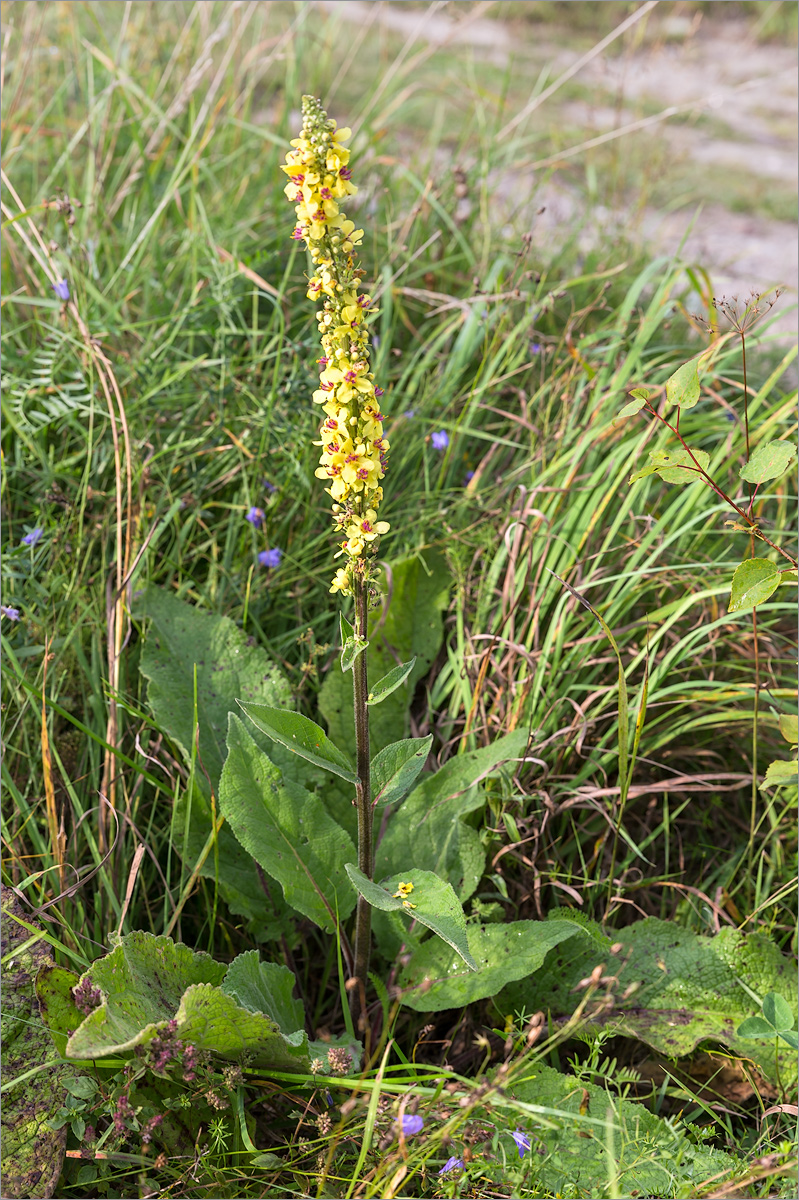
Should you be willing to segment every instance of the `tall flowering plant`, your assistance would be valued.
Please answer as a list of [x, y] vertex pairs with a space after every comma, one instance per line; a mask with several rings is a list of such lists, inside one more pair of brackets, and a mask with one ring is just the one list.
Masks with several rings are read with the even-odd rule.
[[305, 243], [315, 267], [306, 295], [318, 303], [317, 316], [322, 346], [320, 384], [312, 399], [324, 412], [318, 444], [322, 449], [316, 476], [328, 482], [335, 531], [342, 537], [339, 553], [346, 563], [337, 570], [330, 590], [349, 597], [372, 578], [379, 536], [389, 531], [389, 523], [377, 520], [389, 442], [383, 435], [379, 399], [384, 391], [375, 385], [370, 365], [369, 334], [365, 319], [372, 298], [360, 291], [362, 275], [354, 254], [364, 235], [342, 211], [339, 202], [357, 191], [348, 165], [350, 153], [343, 144], [352, 135], [349, 129], [338, 129], [314, 97], [304, 96], [302, 134], [294, 140], [282, 168], [290, 178], [284, 192], [295, 205], [297, 221], [292, 237]]
[[[380, 536], [388, 531], [389, 523], [377, 519], [389, 444], [382, 431], [381, 389], [375, 386], [366, 318], [372, 299], [360, 290], [363, 273], [354, 254], [364, 235], [341, 209], [340, 202], [356, 192], [348, 165], [350, 153], [344, 144], [351, 136], [350, 129], [338, 129], [315, 98], [306, 95], [302, 101], [303, 125], [282, 167], [288, 176], [285, 194], [294, 205], [297, 221], [291, 237], [305, 243], [314, 266], [306, 295], [318, 303], [317, 317], [323, 353], [319, 360], [321, 382], [312, 399], [323, 410], [318, 446], [322, 447], [316, 476], [324, 480], [332, 500], [333, 526], [340, 540], [337, 556], [345, 559], [334, 575], [330, 592], [354, 597], [355, 619], [353, 627], [342, 618], [343, 668], [353, 667], [358, 828], [358, 869], [371, 881], [373, 870], [373, 851], [369, 745], [368, 690], [366, 657], [369, 585], [376, 576], [375, 559]], [[362, 894], [356, 907], [352, 1011], [362, 1010], [370, 950], [371, 906]]]

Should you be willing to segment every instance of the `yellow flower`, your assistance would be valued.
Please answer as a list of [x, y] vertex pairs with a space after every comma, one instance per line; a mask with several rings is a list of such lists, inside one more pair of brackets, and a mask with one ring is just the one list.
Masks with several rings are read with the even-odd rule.
[[338, 535], [347, 534], [339, 552], [347, 557], [349, 565], [337, 571], [330, 592], [352, 595], [355, 570], [363, 581], [376, 577], [373, 561], [379, 537], [390, 529], [388, 522], [377, 520], [377, 509], [384, 494], [379, 482], [385, 474], [388, 440], [382, 436], [382, 416], [370, 361], [369, 330], [366, 321], [372, 298], [360, 291], [361, 274], [353, 255], [364, 234], [341, 210], [338, 202], [356, 192], [348, 165], [351, 153], [344, 144], [352, 134], [348, 128], [338, 129], [313, 97], [303, 97], [303, 131], [292, 143], [282, 168], [288, 178], [283, 192], [294, 205], [297, 220], [292, 237], [305, 242], [315, 269], [307, 284], [307, 295], [317, 306], [316, 317], [323, 347], [319, 385], [312, 397], [324, 413], [317, 445], [322, 449], [315, 475], [327, 483], [326, 489], [333, 500], [333, 522]]
[[388, 532], [390, 526], [388, 522], [376, 520], [376, 513], [374, 509], [368, 509], [365, 515], [347, 527], [347, 533], [349, 538], [360, 537], [366, 542], [372, 541], [378, 536]]
[[344, 595], [352, 595], [350, 571], [346, 568], [341, 568], [337, 570], [331, 586], [329, 590], [332, 593], [340, 592]]

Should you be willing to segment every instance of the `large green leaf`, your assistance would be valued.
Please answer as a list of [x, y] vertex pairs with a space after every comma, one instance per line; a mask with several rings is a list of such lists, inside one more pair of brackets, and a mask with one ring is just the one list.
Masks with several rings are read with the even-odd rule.
[[743, 480], [756, 484], [780, 477], [788, 468], [797, 455], [796, 445], [786, 441], [773, 441], [758, 445], [745, 465], [740, 472], [740, 476]]
[[134, 931], [124, 936], [109, 954], [96, 961], [80, 979], [103, 993], [102, 1003], [89, 1014], [67, 1043], [67, 1052], [71, 1058], [96, 1058], [127, 1052], [142, 1041], [142, 1036], [173, 1016], [187, 987], [200, 983], [221, 984], [226, 968], [203, 952], [195, 951], [181, 943], [140, 931]]
[[[352, 864], [347, 864], [346, 869], [354, 888], [374, 907], [385, 912], [399, 912], [429, 928], [453, 949], [471, 970], [477, 970], [477, 965], [469, 953], [465, 918], [462, 907], [450, 885], [431, 872], [410, 869], [392, 878], [384, 880], [377, 884], [370, 880]], [[401, 883], [412, 887], [404, 893], [398, 894]]]
[[355, 901], [344, 871], [345, 864], [357, 856], [350, 836], [329, 815], [320, 799], [297, 784], [284, 778], [279, 770], [253, 740], [243, 722], [233, 714], [229, 715], [228, 752], [219, 787], [220, 810], [244, 848], [268, 875], [280, 883], [287, 903], [321, 927], [332, 932], [336, 927], [336, 913], [342, 920], [352, 911]]
[[247, 1054], [255, 1065], [278, 1070], [306, 1070], [309, 1064], [305, 1033], [289, 1041], [271, 1016], [243, 1007], [219, 986], [225, 978], [226, 966], [169, 938], [136, 931], [124, 936], [111, 953], [94, 963], [81, 979], [101, 993], [101, 1003], [85, 1019], [67, 1043], [67, 1053], [74, 1058], [89, 1059], [129, 1053], [152, 1042], [156, 1036], [170, 1036], [228, 1059]]
[[149, 587], [138, 603], [141, 614], [152, 620], [142, 653], [140, 669], [148, 680], [148, 700], [157, 724], [180, 748], [186, 760], [190, 761], [194, 739], [194, 677], [196, 668], [199, 735], [200, 777], [216, 789], [226, 754], [227, 719], [229, 711], [236, 711], [236, 700], [253, 701], [284, 709], [292, 706], [291, 688], [282, 671], [227, 617], [202, 611], [155, 587]]
[[229, 966], [221, 988], [242, 1007], [251, 1011], [264, 1013], [272, 1018], [288, 1038], [304, 1028], [304, 1015], [302, 1005], [293, 995], [295, 981], [293, 973], [283, 965], [261, 961], [256, 949], [240, 953]]
[[310, 1065], [306, 1033], [300, 1029], [295, 1036], [285, 1037], [272, 1017], [243, 1008], [220, 988], [207, 984], [191, 985], [185, 992], [175, 1015], [177, 1037], [225, 1059], [239, 1059], [246, 1054], [254, 1065], [279, 1071], [307, 1071]]
[[[395, 562], [390, 569], [390, 587], [386, 611], [370, 613], [367, 658], [368, 680], [375, 684], [401, 663], [406, 663], [415, 656], [416, 661], [406, 684], [393, 691], [377, 706], [370, 707], [370, 737], [372, 754], [407, 734], [409, 701], [416, 681], [425, 674], [439, 650], [443, 635], [442, 611], [446, 606], [451, 580], [443, 558], [427, 550], [424, 555]], [[335, 669], [329, 673], [320, 692], [319, 709], [327, 724], [329, 736], [337, 745], [345, 747], [354, 745], [354, 724], [351, 679]]]
[[448, 761], [438, 772], [424, 776], [393, 817], [377, 850], [375, 872], [378, 877], [394, 875], [410, 862], [422, 870], [431, 871], [449, 881], [462, 902], [474, 893], [483, 871], [485, 852], [477, 832], [461, 818], [485, 805], [485, 795], [478, 781], [497, 773], [502, 762], [519, 758], [526, 747], [527, 733], [519, 730], [494, 741], [489, 747], [459, 755]]
[[[552, 951], [543, 968], [529, 979], [509, 986], [502, 1001], [507, 1009], [548, 1010], [554, 1018], [572, 1014], [584, 993], [573, 990], [600, 964], [605, 964], [605, 975], [619, 979], [614, 988], [616, 1007], [609, 1011], [597, 1011], [596, 1020], [622, 1035], [637, 1038], [672, 1058], [690, 1053], [699, 1043], [708, 1040], [722, 1043], [740, 1057], [753, 1059], [766, 1077], [774, 1077], [774, 1051], [737, 1037], [736, 1028], [745, 1017], [760, 1013], [747, 988], [762, 998], [777, 991], [795, 1006], [797, 997], [795, 967], [765, 935], [726, 928], [713, 937], [699, 935], [672, 922], [649, 918], [613, 932], [614, 942], [621, 948], [614, 954], [602, 950], [587, 930], [569, 944], [568, 952]], [[787, 1055], [779, 1060], [783, 1083], [796, 1081], [796, 1062]]]
[[[151, 619], [139, 666], [148, 683], [148, 699], [156, 724], [177, 744], [187, 763], [191, 761], [194, 738], [195, 670], [199, 735], [195, 791], [182, 790], [173, 812], [173, 842], [191, 870], [202, 856], [212, 830], [211, 791], [216, 792], [225, 756], [228, 712], [237, 711], [236, 698], [257, 699], [281, 708], [291, 704], [290, 686], [280, 670], [229, 618], [201, 611], [152, 585], [137, 602], [138, 614]], [[251, 861], [228, 828], [222, 827], [199, 872], [204, 878], [218, 878], [221, 894], [233, 913], [247, 918], [252, 933], [259, 938], [275, 938], [286, 932], [284, 910], [281, 898], [267, 915], [265, 892]], [[291, 778], [307, 779], [315, 770], [259, 734], [255, 738]]]
[[747, 612], [758, 604], [767, 601], [780, 584], [781, 574], [775, 563], [767, 559], [751, 558], [743, 561], [736, 569], [733, 576], [728, 612]]
[[[523, 1132], [527, 1132], [536, 1150], [536, 1194], [591, 1197], [613, 1195], [669, 1198], [699, 1195], [698, 1188], [702, 1181], [715, 1178], [719, 1186], [724, 1175], [747, 1168], [724, 1152], [701, 1144], [674, 1118], [667, 1121], [650, 1112], [644, 1105], [625, 1099], [586, 1079], [565, 1075], [548, 1066], [536, 1062], [523, 1079], [502, 1088], [504, 1095], [497, 1104], [514, 1101], [544, 1109], [548, 1117], [546, 1126], [533, 1115], [519, 1121], [518, 1110], [514, 1115]], [[613, 1193], [607, 1189], [611, 1168], [616, 1181]], [[509, 1136], [507, 1152], [515, 1152]]]
[[464, 1007], [470, 1003], [495, 995], [509, 982], [525, 977], [538, 970], [553, 947], [579, 933], [580, 927], [568, 920], [556, 921], [521, 921], [500, 925], [467, 925], [468, 949], [478, 969], [469, 972], [458, 955], [437, 939], [429, 939], [413, 952], [398, 980], [403, 1003], [416, 1010], [425, 1012]]
[[358, 782], [358, 777], [346, 755], [328, 738], [321, 727], [301, 714], [274, 708], [258, 703], [240, 701], [239, 706], [257, 728], [289, 750], [310, 762], [354, 784]]

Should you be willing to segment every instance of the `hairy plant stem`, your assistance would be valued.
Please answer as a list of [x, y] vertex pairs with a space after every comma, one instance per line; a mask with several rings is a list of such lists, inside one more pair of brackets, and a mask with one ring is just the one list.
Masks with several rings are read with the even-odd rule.
[[[371, 803], [370, 778], [369, 714], [367, 705], [368, 689], [366, 652], [362, 651], [356, 658], [353, 667], [354, 709], [357, 784], [356, 793], [358, 835], [358, 866], [360, 871], [371, 880], [373, 870], [373, 813]], [[365, 991], [370, 952], [371, 930], [371, 905], [360, 895], [357, 902], [354, 950], [354, 976], [357, 982], [350, 994], [351, 1013], [357, 1028], [365, 1032], [366, 1018]], [[368, 590], [362, 576], [356, 573], [354, 581], [355, 616], [354, 626], [356, 638], [367, 640]]]

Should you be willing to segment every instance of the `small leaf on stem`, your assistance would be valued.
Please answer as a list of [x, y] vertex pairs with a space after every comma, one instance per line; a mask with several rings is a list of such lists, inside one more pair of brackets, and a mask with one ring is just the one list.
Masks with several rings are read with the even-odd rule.
[[779, 585], [781, 578], [781, 572], [771, 560], [756, 558], [745, 559], [736, 569], [732, 581], [728, 612], [744, 612], [768, 600]]
[[740, 477], [750, 483], [757, 484], [780, 477], [787, 470], [797, 453], [795, 446], [785, 441], [773, 441], [768, 443], [758, 445], [752, 454], [750, 459], [740, 471]]
[[358, 779], [347, 756], [330, 741], [322, 728], [301, 714], [256, 703], [237, 700], [239, 706], [258, 728], [285, 747], [309, 761], [353, 783], [357, 783]]

